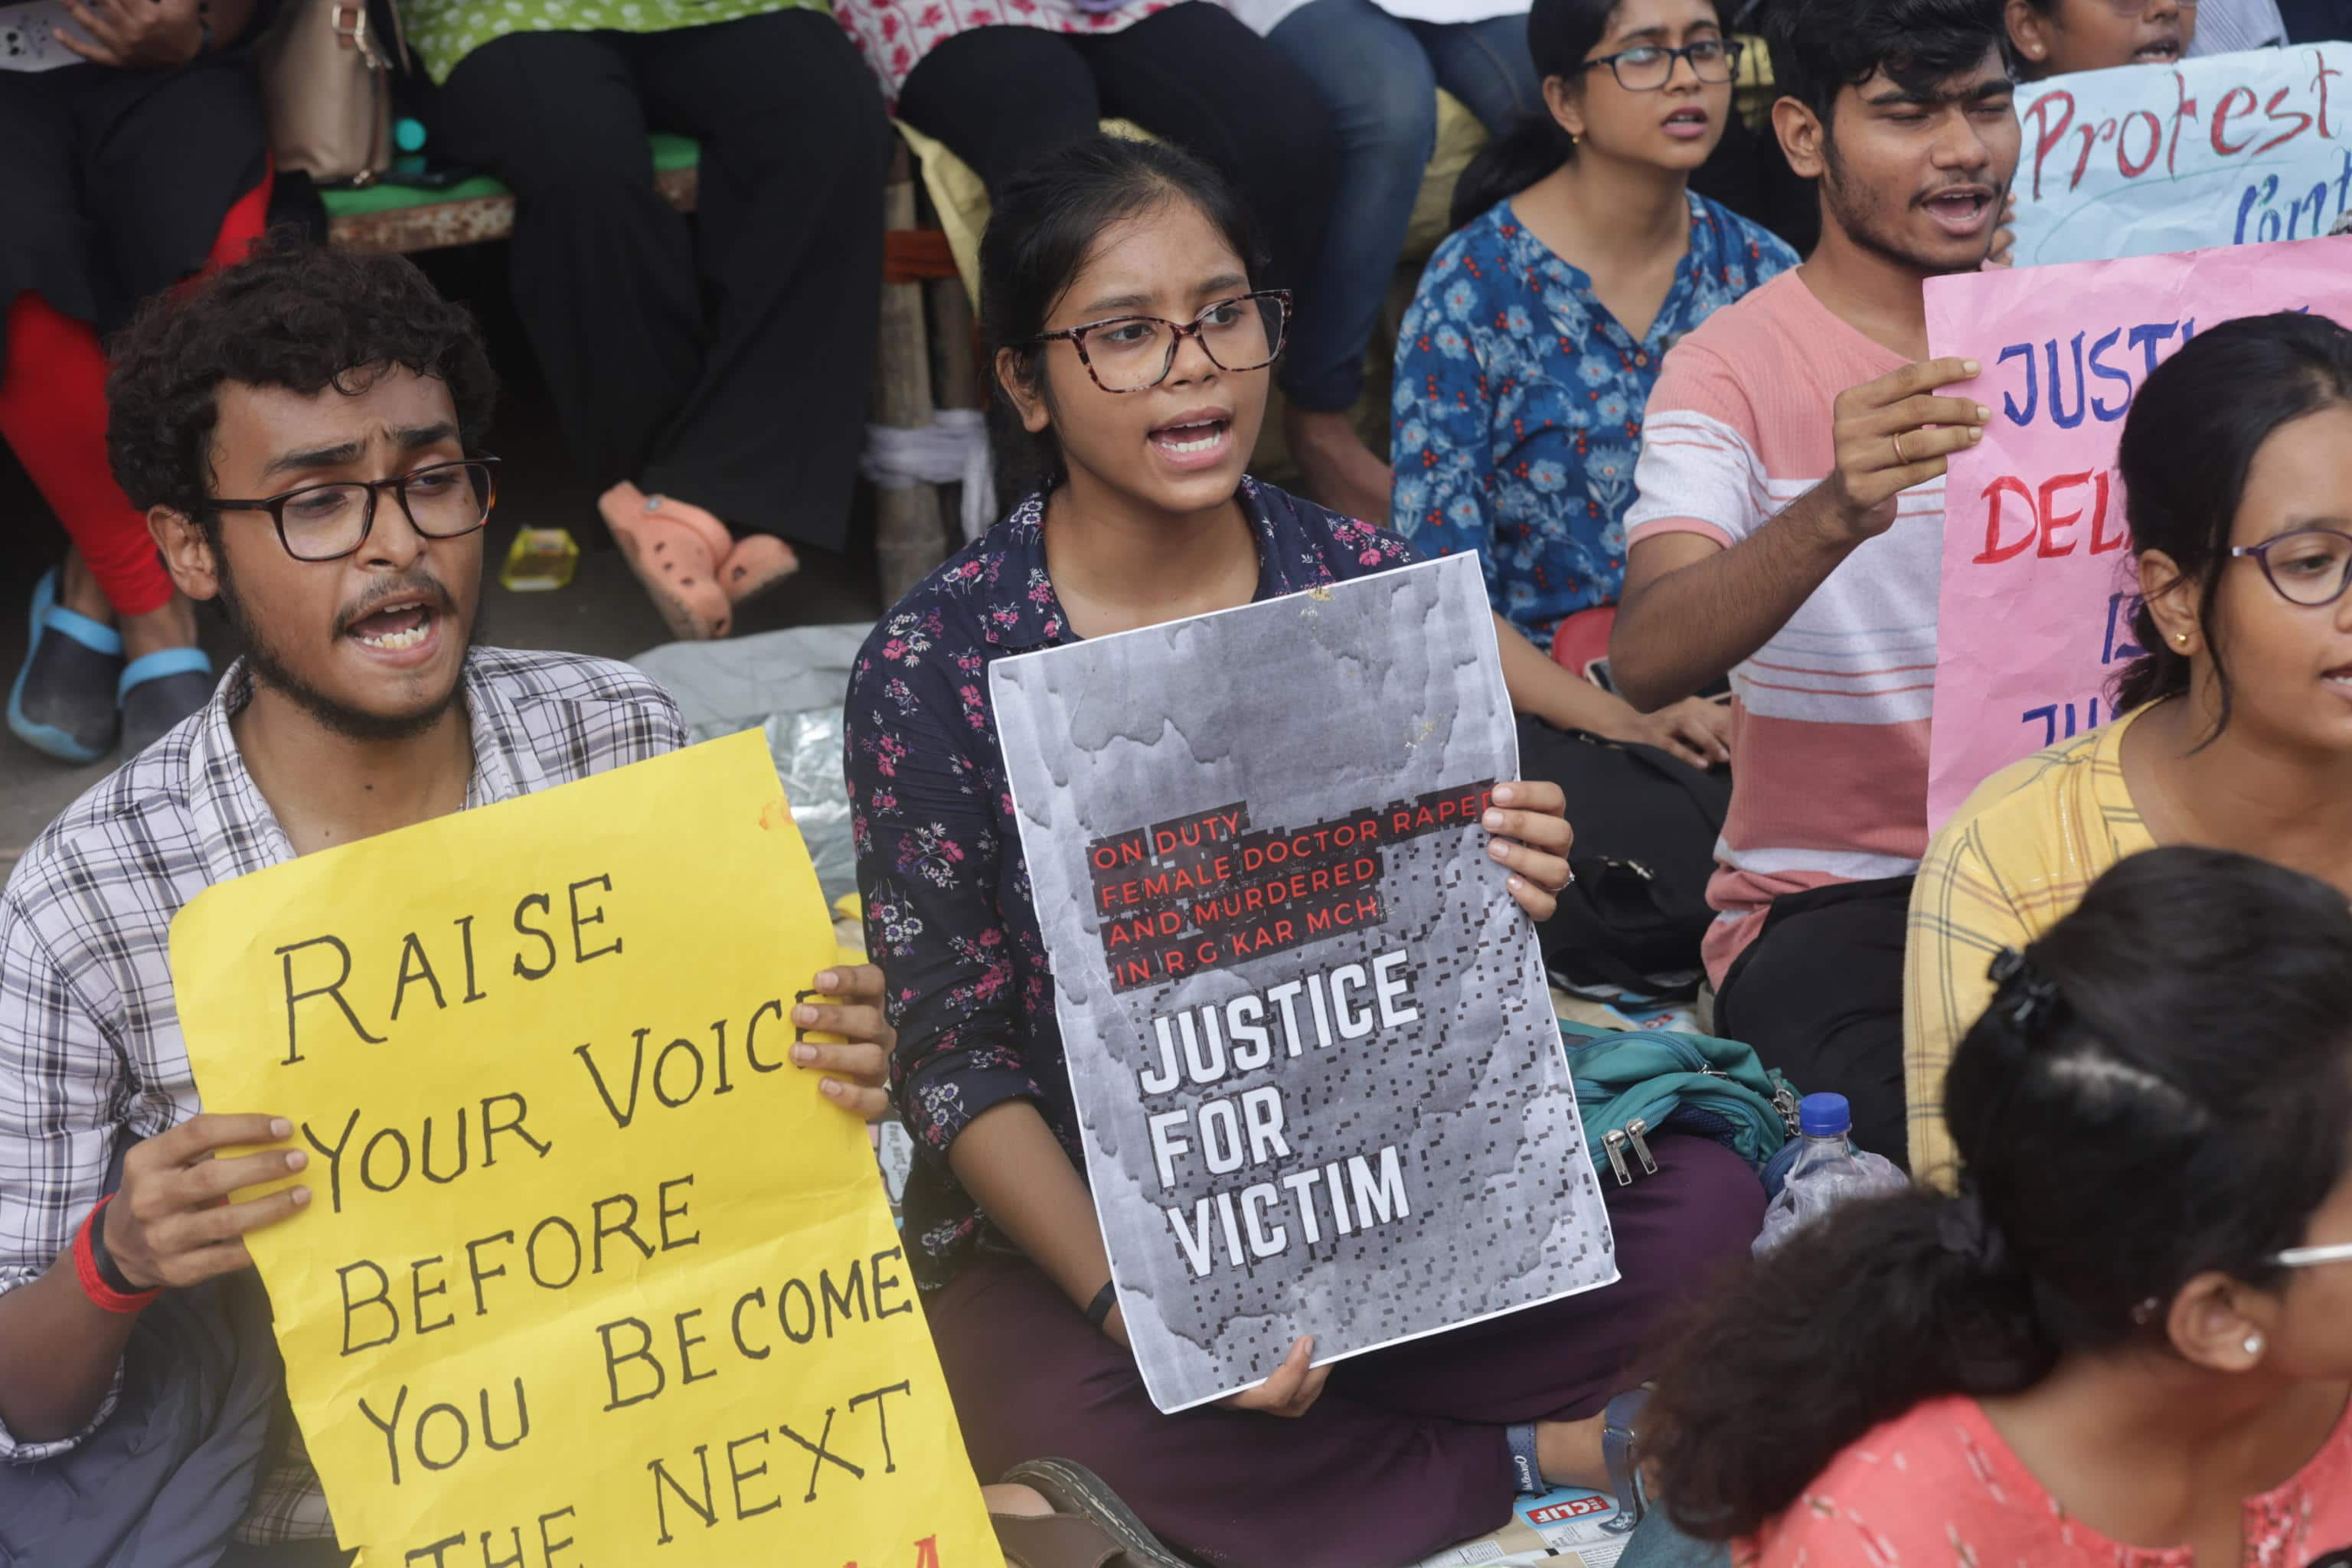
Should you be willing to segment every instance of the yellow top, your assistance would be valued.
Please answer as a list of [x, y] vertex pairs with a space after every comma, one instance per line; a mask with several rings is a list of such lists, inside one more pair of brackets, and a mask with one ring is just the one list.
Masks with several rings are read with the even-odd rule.
[[2003, 769], [1978, 788], [1934, 839], [1918, 875], [1910, 909], [1905, 993], [1905, 1057], [1911, 1168], [1916, 1177], [1949, 1187], [1956, 1158], [1942, 1110], [1944, 1078], [1955, 1048], [1992, 997], [1988, 967], [2003, 947], [2023, 948], [2075, 908], [2094, 879], [2122, 859], [2155, 844], [2126, 786], [2120, 762], [2121, 738], [2145, 708]]

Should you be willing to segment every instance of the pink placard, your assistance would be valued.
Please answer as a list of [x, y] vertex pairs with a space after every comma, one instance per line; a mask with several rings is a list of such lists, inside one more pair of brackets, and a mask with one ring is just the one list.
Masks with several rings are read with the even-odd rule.
[[1978, 784], [2008, 763], [2108, 720], [2108, 679], [2137, 651], [2129, 634], [2137, 584], [2116, 454], [2126, 410], [2141, 379], [2199, 329], [2231, 318], [2307, 308], [2352, 324], [2352, 236], [1951, 276], [1929, 280], [1925, 296], [1931, 353], [1976, 359], [1984, 368], [1975, 381], [1947, 389], [1994, 410], [1983, 441], [1952, 458], [1948, 482], [1928, 801], [1930, 829], [1939, 829]]

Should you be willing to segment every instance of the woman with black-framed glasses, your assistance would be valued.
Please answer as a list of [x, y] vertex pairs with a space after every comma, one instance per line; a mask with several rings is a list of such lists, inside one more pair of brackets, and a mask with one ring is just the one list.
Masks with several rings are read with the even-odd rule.
[[[1477, 552], [1496, 610], [1578, 674], [1605, 653], [1627, 559], [1624, 531], [1646, 404], [1669, 346], [1713, 313], [1798, 262], [1794, 251], [1772, 234], [1689, 187], [1728, 127], [1742, 45], [1726, 35], [1714, 0], [1536, 0], [1527, 28], [1545, 91], [1546, 113], [1488, 148], [1465, 174], [1454, 196], [1455, 230], [1430, 260], [1400, 334], [1392, 402], [1393, 526], [1430, 553]], [[1730, 727], [1727, 709], [1696, 699], [1651, 715], [1620, 703], [1601, 733], [1659, 747], [1701, 767], [1721, 757]]]
[[2317, 314], [2283, 313], [2208, 325], [2144, 382], [2133, 399], [2117, 454], [2142, 600], [2130, 626], [2137, 654], [2115, 686], [2113, 721], [2017, 764], [1985, 784], [1936, 838], [1918, 877], [1912, 907], [1905, 1037], [1913, 1171], [1926, 1174], [1949, 1161], [1950, 1137], [1934, 1110], [1954, 1044], [1989, 993], [1982, 954], [2029, 942], [2070, 909], [2089, 881], [2113, 863], [2162, 844], [2203, 844], [2245, 850], [2352, 890], [2352, 330]]
[[[1264, 1384], [1212, 1405], [1165, 1415], [1153, 1406], [1130, 1352], [1086, 1172], [1051, 969], [1009, 790], [988, 675], [994, 659], [1301, 593], [1411, 563], [1405, 542], [1247, 477], [1287, 315], [1284, 295], [1254, 288], [1255, 245], [1238, 195], [1199, 162], [1168, 145], [1099, 138], [1059, 153], [1001, 192], [982, 247], [982, 327], [994, 379], [998, 468], [1021, 496], [1006, 517], [897, 604], [860, 651], [846, 703], [846, 763], [868, 949], [888, 978], [896, 1100], [921, 1152], [905, 1192], [906, 1246], [971, 1457], [983, 1479], [1045, 1453], [1074, 1459], [1100, 1474], [1151, 1531], [1201, 1561], [1301, 1568], [1397, 1568], [1503, 1523], [1516, 1494], [1563, 1484], [1609, 1488], [1639, 1513], [1638, 1389], [1649, 1329], [1708, 1268], [1746, 1250], [1762, 1219], [1762, 1189], [1743, 1160], [1711, 1140], [1670, 1134], [1651, 1141], [1659, 1171], [1607, 1195], [1620, 1280], [1603, 1289], [1317, 1370], [1302, 1338]], [[1500, 784], [1488, 852], [1510, 869], [1501, 918], [1553, 919], [1571, 879], [1564, 794], [1556, 782]], [[1564, 688], [1569, 703], [1602, 700], [1496, 622], [1505, 679], [1518, 708]], [[1174, 1568], [1177, 1558], [1129, 1546], [1115, 1568]], [[1276, 689], [1295, 672], [1270, 667], [1261, 678]]]

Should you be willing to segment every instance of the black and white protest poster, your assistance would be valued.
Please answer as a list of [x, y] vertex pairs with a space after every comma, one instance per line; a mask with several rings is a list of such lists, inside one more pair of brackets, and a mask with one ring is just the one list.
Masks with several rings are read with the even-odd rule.
[[1495, 784], [1517, 777], [1517, 735], [1478, 563], [1459, 555], [1205, 616], [998, 660], [990, 679], [1016, 815], [1051, 963], [1089, 1177], [1136, 1360], [1156, 1406], [1174, 1412], [1262, 1382], [1302, 1333], [1328, 1363], [1611, 1283], [1617, 1276], [1607, 1215], [1583, 1140], [1531, 922], [1512, 900], [1481, 821]]

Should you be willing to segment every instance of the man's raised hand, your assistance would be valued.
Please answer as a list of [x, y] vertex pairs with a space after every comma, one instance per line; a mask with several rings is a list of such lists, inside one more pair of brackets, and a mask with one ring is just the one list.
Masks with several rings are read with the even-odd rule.
[[1896, 498], [1902, 491], [1946, 474], [1948, 455], [1977, 443], [1991, 410], [1971, 399], [1934, 395], [1935, 387], [1974, 378], [1980, 368], [1976, 361], [1947, 357], [1914, 363], [1839, 394], [1833, 407], [1834, 470], [1823, 486], [1843, 529], [1856, 541], [1885, 532], [1895, 521]]

